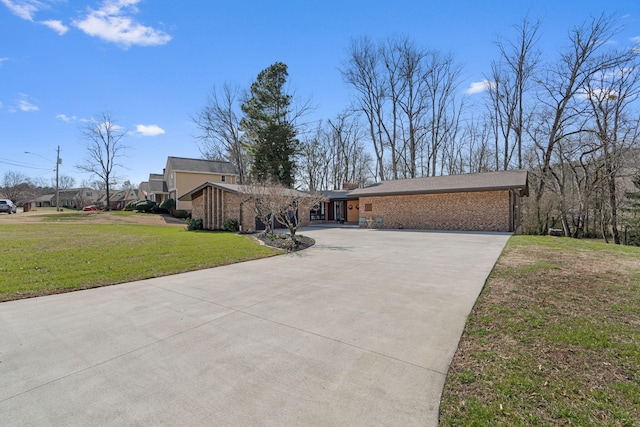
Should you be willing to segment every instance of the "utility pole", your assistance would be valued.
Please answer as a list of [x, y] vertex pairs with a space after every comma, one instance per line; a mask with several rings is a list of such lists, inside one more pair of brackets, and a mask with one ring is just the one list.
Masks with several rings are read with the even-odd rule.
[[60, 211], [59, 200], [59, 165], [61, 164], [60, 153], [60, 147], [59, 144], [57, 148], [56, 169], [56, 211], [58, 212]]

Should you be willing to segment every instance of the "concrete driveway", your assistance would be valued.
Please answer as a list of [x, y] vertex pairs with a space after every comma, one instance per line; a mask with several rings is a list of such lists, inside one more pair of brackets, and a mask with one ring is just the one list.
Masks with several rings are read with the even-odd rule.
[[437, 425], [439, 401], [446, 373], [467, 317], [484, 282], [508, 238], [508, 234], [456, 233], [318, 228], [301, 232], [316, 239], [316, 246], [303, 252], [218, 268], [85, 291], [0, 304], [0, 425], [120, 425], [237, 425], [306, 426]]

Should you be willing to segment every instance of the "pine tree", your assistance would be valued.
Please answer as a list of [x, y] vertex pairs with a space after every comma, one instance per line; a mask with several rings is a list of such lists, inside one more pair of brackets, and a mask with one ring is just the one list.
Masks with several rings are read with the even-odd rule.
[[293, 187], [294, 181], [295, 163], [294, 159], [297, 144], [295, 128], [288, 118], [292, 96], [286, 93], [284, 89], [288, 75], [286, 63], [277, 62], [259, 73], [255, 82], [251, 85], [250, 94], [241, 107], [245, 115], [240, 124], [243, 131], [252, 142], [251, 151], [253, 158], [251, 172], [254, 179], [259, 182], [269, 182], [281, 184], [288, 187]]

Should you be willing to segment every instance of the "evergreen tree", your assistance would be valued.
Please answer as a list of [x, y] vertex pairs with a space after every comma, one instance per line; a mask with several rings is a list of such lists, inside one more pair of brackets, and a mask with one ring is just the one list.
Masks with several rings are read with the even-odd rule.
[[286, 93], [284, 89], [288, 75], [286, 63], [277, 62], [259, 73], [255, 82], [251, 85], [249, 97], [245, 101], [241, 107], [245, 117], [240, 121], [241, 128], [252, 143], [251, 150], [253, 157], [251, 168], [252, 177], [259, 182], [267, 182], [278, 183], [291, 188], [294, 183], [295, 162], [294, 157], [298, 141], [296, 139], [296, 129], [288, 118], [292, 96]]

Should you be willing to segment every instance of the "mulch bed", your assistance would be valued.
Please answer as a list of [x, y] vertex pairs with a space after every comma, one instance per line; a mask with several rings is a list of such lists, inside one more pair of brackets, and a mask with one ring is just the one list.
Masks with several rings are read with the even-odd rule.
[[272, 247], [284, 250], [288, 252], [298, 251], [306, 249], [314, 245], [315, 244], [315, 240], [309, 237], [298, 235], [296, 235], [296, 240], [295, 242], [291, 239], [289, 234], [283, 233], [276, 233], [270, 234], [260, 233], [255, 237], [266, 245]]

